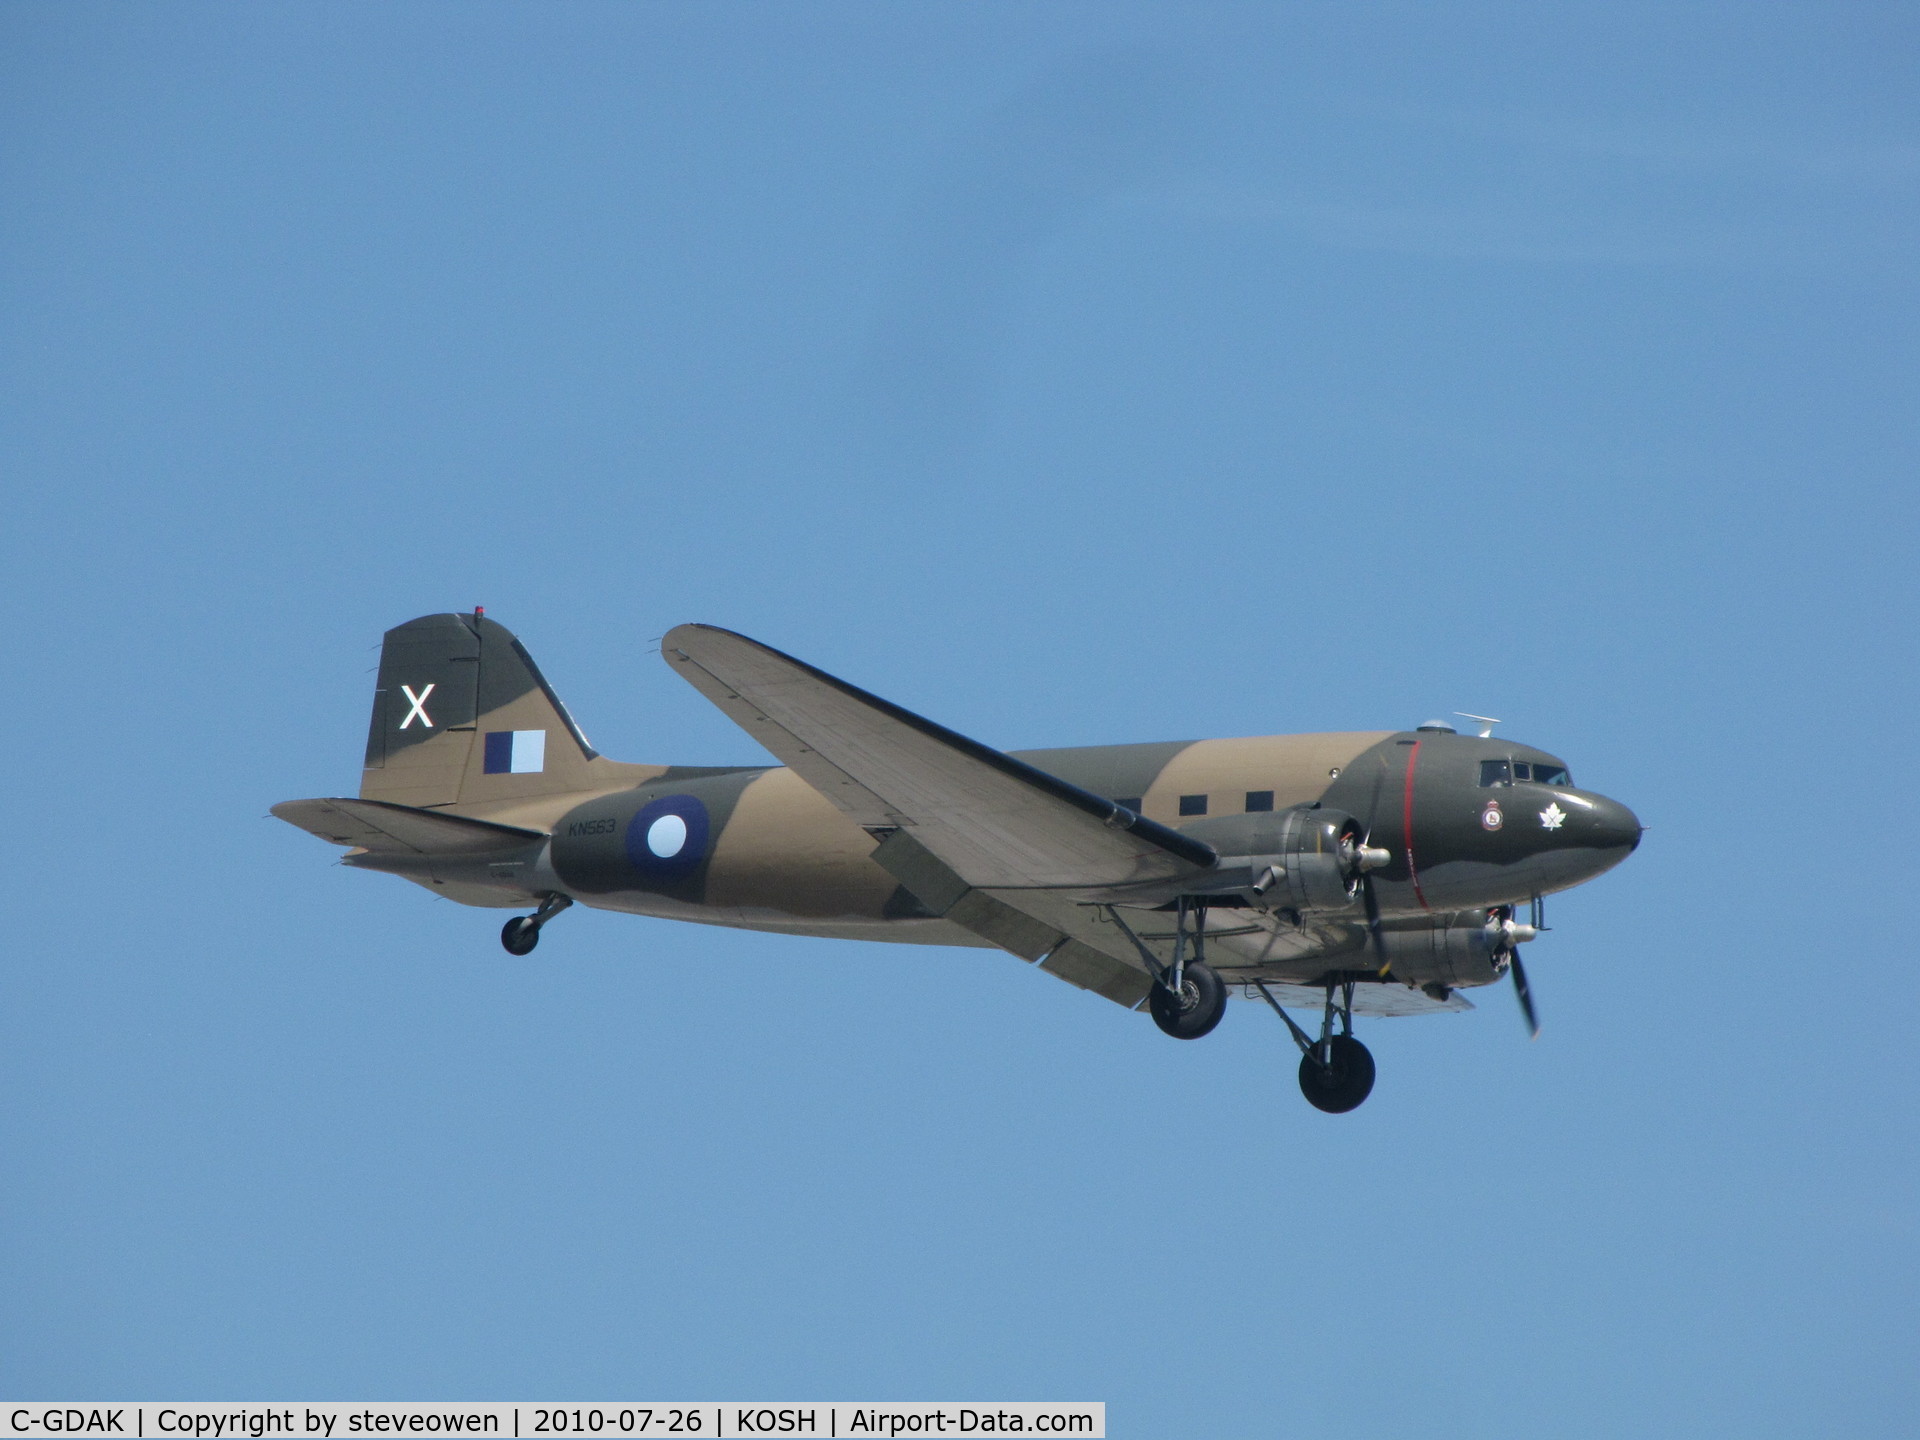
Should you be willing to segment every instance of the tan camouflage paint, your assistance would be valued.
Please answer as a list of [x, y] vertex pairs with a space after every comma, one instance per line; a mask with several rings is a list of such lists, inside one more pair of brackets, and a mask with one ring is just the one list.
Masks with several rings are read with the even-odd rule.
[[1197, 817], [1179, 815], [1179, 798], [1184, 795], [1203, 794], [1209, 796], [1208, 816], [1244, 813], [1247, 792], [1273, 790], [1276, 811], [1319, 800], [1337, 772], [1394, 731], [1318, 733], [1194, 741], [1165, 765], [1143, 798], [1143, 813], [1151, 819], [1176, 827]]
[[875, 840], [791, 770], [782, 767], [767, 771], [748, 785], [715, 843], [707, 874], [705, 902], [713, 906], [772, 911], [794, 918], [880, 917], [898, 882], [870, 860]]

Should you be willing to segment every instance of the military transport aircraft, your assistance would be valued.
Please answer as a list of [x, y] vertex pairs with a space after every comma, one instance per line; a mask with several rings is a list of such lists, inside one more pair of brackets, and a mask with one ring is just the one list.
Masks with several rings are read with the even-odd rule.
[[[999, 948], [1128, 1009], [1145, 1008], [1168, 1036], [1196, 1039], [1216, 1027], [1232, 993], [1270, 1005], [1300, 1048], [1300, 1088], [1321, 1111], [1351, 1111], [1370, 1093], [1375, 1064], [1353, 1032], [1353, 1017], [1471, 1009], [1460, 992], [1511, 975], [1529, 1028], [1538, 1031], [1518, 948], [1542, 927], [1542, 896], [1595, 878], [1635, 849], [1642, 829], [1626, 806], [1574, 784], [1564, 762], [1542, 751], [1431, 721], [1410, 732], [1326, 733], [1001, 753], [740, 634], [696, 623], [670, 630], [660, 646], [667, 663], [785, 765], [694, 767], [618, 763], [597, 754], [514, 635], [478, 610], [417, 618], [385, 634], [359, 797], [284, 801], [272, 813], [348, 850], [344, 864], [395, 874], [466, 905], [536, 909], [506, 922], [501, 941], [516, 956], [532, 952], [545, 926], [570, 905], [801, 935]], [[1288, 1006], [1318, 1010], [1317, 1036], [1288, 1014]]]

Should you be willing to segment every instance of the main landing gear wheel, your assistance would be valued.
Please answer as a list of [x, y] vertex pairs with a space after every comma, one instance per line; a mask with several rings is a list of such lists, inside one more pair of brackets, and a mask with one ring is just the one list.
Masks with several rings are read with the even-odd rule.
[[1375, 1064], [1369, 1051], [1352, 1035], [1352, 1006], [1356, 977], [1332, 973], [1324, 979], [1325, 1001], [1320, 1037], [1316, 1042], [1294, 1021], [1262, 980], [1252, 983], [1287, 1028], [1302, 1054], [1298, 1075], [1301, 1091], [1310, 1104], [1325, 1113], [1347, 1113], [1362, 1104], [1371, 1092], [1375, 1077]]
[[1156, 983], [1149, 995], [1149, 1010], [1156, 1024], [1167, 1035], [1183, 1039], [1199, 1038], [1211, 1032], [1224, 1015], [1228, 999], [1225, 985], [1211, 967], [1200, 961], [1189, 961], [1183, 967], [1178, 994], [1172, 991], [1163, 983]]
[[1368, 1049], [1349, 1033], [1331, 1037], [1302, 1056], [1299, 1071], [1299, 1084], [1304, 1097], [1316, 1108], [1327, 1113], [1346, 1113], [1358, 1107], [1369, 1095], [1375, 1081], [1375, 1064]]

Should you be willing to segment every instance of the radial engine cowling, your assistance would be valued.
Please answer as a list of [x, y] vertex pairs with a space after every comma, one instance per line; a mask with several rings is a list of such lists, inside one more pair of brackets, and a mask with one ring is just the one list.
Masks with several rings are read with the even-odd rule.
[[1224, 817], [1184, 827], [1185, 832], [1214, 846], [1222, 855], [1221, 874], [1240, 882], [1234, 887], [1266, 909], [1324, 913], [1347, 910], [1357, 905], [1362, 874], [1389, 861], [1386, 852], [1364, 846], [1361, 822], [1347, 813], [1323, 807], [1300, 806], [1267, 814], [1254, 813]]
[[1435, 917], [1429, 922], [1404, 929], [1390, 925], [1371, 941], [1370, 955], [1382, 958], [1394, 980], [1430, 988], [1489, 984], [1505, 973], [1517, 945], [1529, 942], [1537, 933], [1532, 926], [1514, 923], [1506, 911], [1469, 910]]

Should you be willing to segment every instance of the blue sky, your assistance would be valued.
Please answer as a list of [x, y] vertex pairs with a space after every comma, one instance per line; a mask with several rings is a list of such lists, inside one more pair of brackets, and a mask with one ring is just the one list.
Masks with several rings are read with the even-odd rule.
[[[10, 5], [0, 6], [0, 567], [13, 712], [7, 942], [0, 949], [0, 1392], [50, 1398], [1106, 1399], [1116, 1436], [1899, 1436], [1914, 1415], [1917, 1221], [1912, 884], [1917, 124], [1914, 12], [1887, 6]], [[645, 761], [753, 762], [754, 744], [661, 665], [650, 642], [688, 619], [739, 628], [993, 744], [1023, 746], [1406, 725], [1451, 709], [1498, 715], [1652, 827], [1627, 866], [1554, 904], [1529, 962], [1546, 1029], [1531, 1045], [1504, 991], [1470, 1015], [1372, 1024], [1381, 1080], [1362, 1111], [1326, 1118], [1301, 1102], [1281, 1027], [1244, 1005], [1197, 1045], [994, 954], [790, 940], [573, 911], [527, 961], [499, 950], [498, 919], [332, 863], [331, 849], [263, 815], [278, 799], [353, 792], [380, 631], [415, 615], [478, 605], [519, 633], [605, 753]]]

